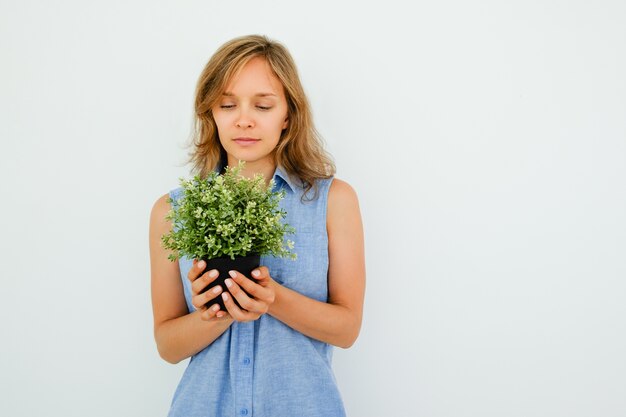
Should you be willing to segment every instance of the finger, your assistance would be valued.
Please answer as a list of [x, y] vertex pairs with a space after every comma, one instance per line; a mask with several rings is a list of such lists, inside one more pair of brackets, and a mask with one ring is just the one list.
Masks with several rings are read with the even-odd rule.
[[224, 305], [225, 305], [228, 312], [235, 320], [240, 321], [247, 321], [256, 320], [259, 316], [256, 314], [241, 310], [234, 302], [231, 296], [226, 292], [221, 294], [224, 301]]
[[[253, 298], [262, 300], [266, 302], [270, 300], [271, 296], [271, 290], [255, 282], [244, 275], [236, 271], [229, 271], [229, 274], [235, 282]], [[239, 302], [239, 299], [233, 291], [229, 290], [235, 297]]]
[[187, 278], [192, 282], [194, 282], [206, 267], [206, 262], [202, 260], [198, 261], [197, 259], [194, 259], [192, 263], [192, 267], [190, 269], [187, 274]]
[[202, 307], [207, 305], [210, 301], [216, 299], [223, 290], [221, 286], [218, 285], [213, 288], [202, 293], [192, 296], [192, 304], [198, 309], [202, 308]]
[[251, 275], [254, 279], [259, 280], [265, 279], [270, 277], [269, 273], [269, 269], [265, 266], [259, 266], [258, 268], [254, 269], [251, 273]]
[[216, 303], [216, 304], [212, 305], [210, 310], [212, 311], [210, 312], [203, 313], [204, 315], [205, 316], [201, 315], [201, 317], [205, 317], [208, 321], [211, 317], [215, 320], [223, 321], [224, 320], [232, 320], [232, 316], [226, 311], [225, 310], [221, 310], [220, 305]]
[[232, 316], [227, 312], [229, 311], [219, 310], [216, 315], [218, 319], [229, 320], [227, 319], [233, 320]]
[[201, 314], [201, 319], [207, 321], [218, 318], [218, 314], [222, 313], [224, 313], [220, 311], [220, 307], [219, 304], [213, 304], [210, 308], [206, 308]]
[[220, 273], [215, 269], [213, 269], [203, 274], [200, 278], [199, 278], [192, 282], [191, 287], [193, 293], [198, 294], [211, 283], [217, 279]]
[[231, 279], [226, 279], [225, 282], [232, 297], [236, 299], [243, 310], [250, 312], [264, 314], [268, 311], [268, 305], [266, 302], [260, 301], [250, 297], [242, 290], [240, 286]]

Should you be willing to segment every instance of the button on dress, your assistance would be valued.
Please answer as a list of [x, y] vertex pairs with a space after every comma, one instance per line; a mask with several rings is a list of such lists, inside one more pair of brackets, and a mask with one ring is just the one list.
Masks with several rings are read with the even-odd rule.
[[[284, 417], [288, 416], [311, 417], [344, 417], [345, 410], [332, 368], [333, 346], [300, 333], [268, 314], [264, 314], [257, 320], [249, 322], [234, 322], [218, 339], [201, 351], [191, 357], [172, 399], [168, 417]], [[286, 237], [295, 242], [293, 251], [297, 253], [297, 260], [262, 255], [260, 264], [267, 266], [273, 279], [282, 285], [318, 301], [328, 302], [328, 239], [326, 227], [327, 197], [332, 178], [317, 180], [318, 196], [313, 201], [301, 200], [304, 190], [300, 180], [289, 175], [281, 167], [277, 167], [273, 177], [275, 183], [274, 190], [285, 189], [285, 195], [279, 206], [287, 211], [285, 221], [296, 229], [296, 233]], [[189, 312], [196, 311], [191, 302], [191, 284], [186, 276], [192, 265], [192, 259], [181, 257], [179, 264], [184, 293]], [[176, 202], [184, 193], [180, 187], [169, 192], [176, 210]], [[313, 196], [313, 190], [309, 190], [308, 197]]]

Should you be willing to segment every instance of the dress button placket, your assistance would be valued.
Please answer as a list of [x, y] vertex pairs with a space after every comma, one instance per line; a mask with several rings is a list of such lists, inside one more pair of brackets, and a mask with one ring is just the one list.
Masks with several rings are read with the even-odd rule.
[[240, 415], [245, 416], [251, 413], [252, 405], [252, 376], [253, 370], [251, 364], [251, 358], [253, 354], [254, 332], [254, 321], [250, 322], [240, 323], [241, 336], [239, 353], [242, 365], [238, 371], [242, 384], [239, 388], [239, 395]]

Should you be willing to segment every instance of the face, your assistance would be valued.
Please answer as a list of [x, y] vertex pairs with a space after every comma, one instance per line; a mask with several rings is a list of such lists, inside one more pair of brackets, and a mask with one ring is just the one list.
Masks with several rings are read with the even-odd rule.
[[288, 125], [287, 115], [288, 107], [281, 82], [272, 72], [264, 58], [256, 57], [250, 60], [226, 87], [224, 94], [212, 109], [212, 113], [217, 126], [220, 141], [228, 156], [228, 166], [235, 166], [239, 160], [246, 161], [247, 166], [254, 166], [259, 169], [273, 165], [273, 154], [282, 132]]

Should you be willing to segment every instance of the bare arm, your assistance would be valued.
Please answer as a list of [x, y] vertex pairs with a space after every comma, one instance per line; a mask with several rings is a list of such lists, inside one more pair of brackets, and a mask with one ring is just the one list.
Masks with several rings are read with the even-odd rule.
[[[175, 364], [197, 353], [213, 342], [232, 324], [233, 320], [229, 316], [223, 319], [214, 318], [215, 313], [211, 313], [212, 320], [206, 321], [201, 319], [200, 315], [204, 311], [196, 311], [189, 313], [185, 300], [178, 262], [172, 262], [167, 258], [170, 252], [161, 246], [161, 236], [171, 230], [172, 226], [170, 221], [164, 219], [170, 209], [167, 194], [158, 199], [154, 205], [151, 212], [149, 237], [151, 272], [151, 289], [154, 325], [154, 335], [158, 351], [161, 357], [168, 362]], [[192, 269], [193, 278], [200, 274], [195, 263]], [[207, 284], [212, 280], [207, 279]]]
[[327, 214], [327, 226], [329, 246], [328, 304], [310, 298], [283, 286], [277, 285], [275, 301], [271, 304], [269, 314], [293, 328], [310, 337], [344, 348], [350, 347], [357, 339], [361, 326], [365, 287], [364, 241], [362, 223], [357, 196], [350, 185], [336, 178], [332, 183], [329, 192]]
[[[239, 285], [252, 294], [259, 290], [253, 280], [269, 281], [275, 295], [267, 313], [296, 330], [312, 338], [343, 348], [351, 347], [358, 336], [361, 326], [365, 287], [364, 242], [361, 218], [356, 193], [346, 182], [335, 179], [329, 191], [327, 215], [327, 226], [329, 241], [328, 303], [321, 302], [308, 297], [279, 284], [270, 277], [266, 267], [259, 268], [260, 273], [251, 280], [239, 273], [234, 279], [236, 285], [228, 290], [244, 307], [251, 305], [248, 297], [240, 290]], [[241, 310], [229, 299], [224, 303], [235, 320], [242, 316]]]

